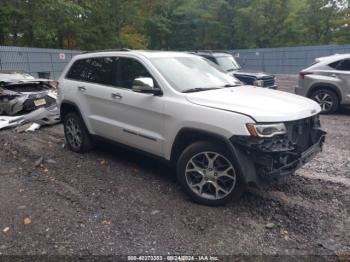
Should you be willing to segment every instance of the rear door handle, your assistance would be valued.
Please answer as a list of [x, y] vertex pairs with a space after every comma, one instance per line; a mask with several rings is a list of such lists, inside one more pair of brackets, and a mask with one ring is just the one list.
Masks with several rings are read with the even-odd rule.
[[86, 90], [87, 89], [83, 86], [78, 86], [78, 90], [82, 92], [85, 92]]
[[111, 95], [112, 99], [122, 99], [122, 95], [118, 93], [112, 93]]

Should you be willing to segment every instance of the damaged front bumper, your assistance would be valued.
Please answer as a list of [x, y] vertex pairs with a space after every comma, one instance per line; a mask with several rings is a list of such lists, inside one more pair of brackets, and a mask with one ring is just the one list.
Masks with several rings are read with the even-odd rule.
[[236, 157], [241, 166], [242, 172], [247, 183], [259, 184], [294, 174], [294, 172], [308, 162], [321, 151], [325, 140], [326, 132], [322, 131], [317, 123], [318, 117], [317, 120], [311, 118], [293, 122], [287, 124], [288, 133], [284, 135], [280, 135], [269, 138], [260, 138], [248, 136], [233, 136], [230, 140], [234, 147]]

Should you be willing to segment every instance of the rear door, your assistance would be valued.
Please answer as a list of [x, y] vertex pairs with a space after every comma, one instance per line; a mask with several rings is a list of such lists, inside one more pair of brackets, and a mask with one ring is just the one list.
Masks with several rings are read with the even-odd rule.
[[164, 103], [162, 97], [149, 94], [135, 93], [132, 89], [133, 80], [138, 77], [149, 77], [153, 78], [149, 71], [142, 63], [142, 62], [132, 58], [116, 57], [95, 57], [77, 61], [73, 64], [66, 77], [65, 81], [69, 82], [70, 96], [74, 98], [73, 101], [78, 101], [78, 105], [88, 128], [91, 133], [146, 151], [150, 153], [162, 156], [165, 133], [164, 132], [164, 123], [165, 119], [164, 110]]
[[113, 104], [114, 101], [111, 96], [111, 93], [113, 93], [116, 76], [116, 57], [95, 57], [76, 61], [68, 73], [66, 78], [69, 79], [71, 88], [71, 95], [74, 101], [78, 101], [78, 105], [90, 132], [102, 136], [109, 138], [114, 138], [113, 125], [110, 119], [113, 117], [109, 114], [110, 110], [109, 109]]

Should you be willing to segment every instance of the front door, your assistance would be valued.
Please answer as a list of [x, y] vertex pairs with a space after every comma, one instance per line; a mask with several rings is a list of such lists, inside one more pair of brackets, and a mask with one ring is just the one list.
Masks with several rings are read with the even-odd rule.
[[135, 78], [142, 77], [151, 77], [156, 84], [155, 80], [143, 64], [139, 61], [129, 58], [118, 58], [118, 70], [116, 86], [117, 86], [116, 109], [115, 119], [120, 125], [120, 132], [118, 132], [118, 140], [128, 144], [129, 145], [158, 155], [162, 155], [165, 134], [164, 125], [166, 116], [164, 113], [164, 100], [162, 96], [155, 96], [151, 94], [145, 94], [132, 91], [132, 85]]

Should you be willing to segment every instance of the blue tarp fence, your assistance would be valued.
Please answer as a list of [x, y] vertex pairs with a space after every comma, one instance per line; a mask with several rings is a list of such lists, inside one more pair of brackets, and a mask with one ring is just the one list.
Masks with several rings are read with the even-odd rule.
[[[318, 57], [327, 56], [339, 53], [350, 53], [350, 44], [348, 45], [334, 45], [312, 46], [289, 47], [281, 48], [247, 49], [241, 49], [229, 50], [246, 70], [253, 70], [264, 71], [276, 74], [294, 74], [311, 64]], [[4, 46], [0, 46], [0, 71], [7, 70], [14, 70], [23, 71], [31, 74], [36, 77], [41, 73], [49, 73], [52, 79], [57, 79], [66, 65], [74, 55], [81, 53], [81, 51], [57, 49], [33, 48]]]

